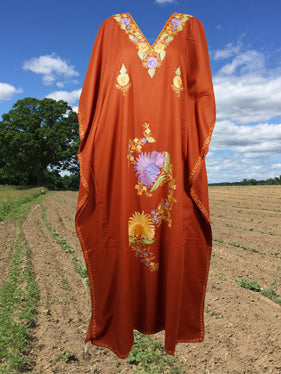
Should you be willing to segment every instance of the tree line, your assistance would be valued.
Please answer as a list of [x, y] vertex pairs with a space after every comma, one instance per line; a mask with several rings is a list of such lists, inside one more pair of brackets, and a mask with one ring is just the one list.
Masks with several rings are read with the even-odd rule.
[[243, 179], [242, 181], [238, 182], [231, 182], [213, 183], [209, 184], [209, 185], [218, 186], [238, 185], [281, 185], [281, 175], [278, 177], [270, 178], [265, 180], [247, 179]]

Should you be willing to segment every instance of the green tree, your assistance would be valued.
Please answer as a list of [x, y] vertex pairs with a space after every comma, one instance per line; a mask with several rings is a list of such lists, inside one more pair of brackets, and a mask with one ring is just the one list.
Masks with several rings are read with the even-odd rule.
[[48, 98], [41, 100], [29, 97], [16, 102], [8, 114], [2, 114], [2, 121], [0, 121], [0, 183], [17, 184], [36, 184], [40, 187], [44, 182], [43, 177], [49, 169], [58, 171], [67, 170], [71, 173], [75, 174], [79, 173], [79, 166], [77, 158], [77, 153], [80, 141], [79, 136], [79, 130], [77, 114], [65, 101], [58, 101]]

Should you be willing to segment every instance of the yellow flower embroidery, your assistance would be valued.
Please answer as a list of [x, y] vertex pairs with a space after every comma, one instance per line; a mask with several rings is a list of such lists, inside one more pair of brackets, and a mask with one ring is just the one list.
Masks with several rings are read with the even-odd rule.
[[153, 225], [153, 219], [152, 221], [150, 214], [145, 214], [144, 214], [143, 210], [142, 213], [136, 212], [133, 215], [129, 220], [129, 235], [132, 237], [139, 237], [152, 240], [154, 238], [155, 230], [154, 226]]
[[155, 231], [162, 223], [166, 221], [170, 229], [172, 224], [171, 213], [173, 203], [177, 201], [174, 197], [174, 193], [176, 189], [175, 179], [173, 176], [173, 168], [170, 160], [170, 156], [168, 152], [159, 152], [155, 151], [149, 152], [142, 152], [142, 147], [147, 143], [155, 143], [156, 141], [152, 136], [149, 123], [144, 122], [144, 129], [143, 133], [144, 137], [140, 138], [129, 139], [129, 144], [127, 156], [128, 164], [132, 164], [135, 171], [138, 182], [135, 186], [138, 195], [144, 194], [148, 197], [152, 196], [155, 190], [167, 184], [167, 191], [166, 196], [162, 198], [157, 207], [151, 210], [149, 214], [143, 212], [136, 212], [129, 218], [128, 223], [129, 244], [137, 257], [147, 266], [148, 270], [153, 271], [158, 270], [159, 264], [155, 261], [155, 257], [149, 247], [155, 240]]
[[180, 94], [183, 89], [182, 84], [182, 80], [180, 76], [181, 72], [180, 71], [180, 67], [178, 67], [178, 68], [175, 72], [176, 74], [174, 78], [173, 79], [173, 84], [171, 86], [175, 92], [176, 92], [178, 97], [180, 97]]
[[150, 48], [144, 43], [139, 43], [139, 46], [138, 44], [139, 51], [144, 52], [148, 50]]
[[154, 46], [154, 50], [158, 53], [159, 53], [163, 50], [165, 49], [165, 45], [163, 43], [159, 43]]
[[118, 84], [116, 84], [116, 87], [122, 91], [122, 92], [124, 96], [131, 85], [129, 76], [126, 71], [126, 69], [124, 63], [122, 63], [122, 66], [120, 70], [120, 74], [117, 76], [117, 80]]

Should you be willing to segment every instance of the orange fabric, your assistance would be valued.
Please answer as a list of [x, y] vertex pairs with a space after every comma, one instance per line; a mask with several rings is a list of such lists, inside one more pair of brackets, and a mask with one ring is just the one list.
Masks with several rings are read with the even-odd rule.
[[165, 352], [173, 355], [177, 342], [201, 342], [204, 338], [204, 303], [212, 247], [212, 237], [209, 213], [208, 190], [205, 160], [215, 121], [215, 103], [208, 52], [204, 29], [199, 19], [185, 14], [172, 13], [154, 43], [150, 45], [129, 12], [108, 17], [99, 27], [94, 44], [79, 103], [78, 116], [81, 142], [78, 152], [81, 179], [75, 221], [89, 276], [92, 305], [92, 313], [86, 340], [110, 349], [121, 358], [127, 357], [134, 342], [133, 329], [149, 335], [165, 329]]

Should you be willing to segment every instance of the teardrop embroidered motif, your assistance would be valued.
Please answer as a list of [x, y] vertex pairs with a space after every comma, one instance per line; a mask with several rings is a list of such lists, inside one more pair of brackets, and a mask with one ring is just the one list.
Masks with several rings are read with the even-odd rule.
[[117, 84], [115, 85], [118, 89], [122, 91], [123, 95], [125, 95], [127, 91], [130, 87], [131, 85], [129, 76], [125, 67], [124, 63], [122, 63], [122, 66], [120, 70], [120, 74], [117, 77]]
[[179, 66], [175, 73], [176, 74], [173, 79], [173, 84], [171, 84], [171, 86], [175, 92], [176, 92], [178, 97], [180, 97], [180, 94], [183, 89], [181, 75], [180, 68]]
[[166, 54], [166, 49], [174, 38], [177, 33], [183, 30], [185, 23], [193, 16], [180, 13], [173, 13], [169, 18], [154, 43], [150, 45], [131, 15], [128, 13], [122, 13], [112, 16], [119, 24], [120, 28], [124, 30], [130, 39], [136, 46], [138, 50], [137, 54], [142, 61], [145, 68], [148, 69], [148, 74], [152, 78], [164, 59]]

